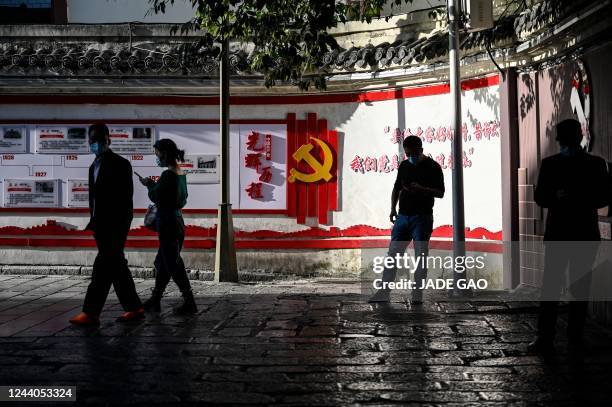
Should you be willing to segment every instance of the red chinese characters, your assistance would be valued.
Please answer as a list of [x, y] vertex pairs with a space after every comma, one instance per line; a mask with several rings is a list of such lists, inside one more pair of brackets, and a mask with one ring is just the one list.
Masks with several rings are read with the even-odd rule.
[[258, 152], [260, 152], [264, 150], [264, 146], [260, 146], [259, 139], [259, 133], [257, 132], [251, 132], [247, 137], [246, 145], [248, 150]]
[[363, 159], [359, 156], [355, 156], [351, 162], [350, 163], [350, 167], [352, 171], [364, 173], [365, 172], [364, 168]]
[[261, 173], [258, 180], [269, 184], [272, 178], [272, 172], [270, 168], [272, 167], [268, 166], [267, 167], [263, 167]]
[[397, 154], [393, 154], [390, 159], [388, 155], [382, 155], [379, 157], [373, 157], [369, 156], [363, 157], [356, 155], [349, 164], [351, 170], [355, 172], [363, 174], [367, 172], [389, 173], [390, 172], [398, 169], [400, 162], [404, 159]]
[[264, 185], [260, 182], [252, 182], [246, 189], [247, 195], [252, 199], [259, 199], [263, 198], [262, 189], [262, 185]]
[[244, 159], [245, 167], [249, 168], [253, 168], [258, 172], [261, 165], [261, 153], [247, 153]]
[[244, 156], [244, 167], [254, 169], [256, 178], [253, 182], [251, 182], [245, 190], [250, 199], [264, 199], [264, 184], [270, 184], [273, 177], [272, 165], [269, 163], [272, 159], [272, 134], [265, 134], [262, 142], [260, 133], [252, 130], [247, 136], [245, 144], [247, 152]]
[[269, 133], [265, 135], [264, 146], [265, 156], [266, 160], [271, 160], [272, 156], [272, 137]]

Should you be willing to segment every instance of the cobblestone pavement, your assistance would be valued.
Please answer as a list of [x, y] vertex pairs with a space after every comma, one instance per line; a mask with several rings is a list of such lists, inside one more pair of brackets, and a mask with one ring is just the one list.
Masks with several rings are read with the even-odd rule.
[[[525, 354], [524, 347], [533, 337], [536, 310], [517, 303], [429, 301], [415, 309], [403, 297], [385, 307], [373, 307], [363, 301], [357, 282], [324, 280], [254, 284], [220, 284], [193, 282], [201, 312], [190, 318], [172, 316], [170, 309], [181, 300], [174, 291], [164, 300], [162, 313], [128, 326], [113, 322], [121, 311], [112, 292], [99, 330], [69, 327], [68, 318], [79, 311], [88, 280], [81, 277], [0, 275], [0, 385], [76, 385], [78, 402], [95, 404], [154, 403], [169, 405], [180, 402], [197, 404], [368, 405], [416, 404], [439, 405], [610, 405], [612, 356], [610, 336], [592, 324], [587, 331], [589, 349], [580, 355], [566, 352], [561, 334], [556, 358], [550, 361]], [[143, 297], [148, 296], [153, 280], [137, 280], [137, 288]]]

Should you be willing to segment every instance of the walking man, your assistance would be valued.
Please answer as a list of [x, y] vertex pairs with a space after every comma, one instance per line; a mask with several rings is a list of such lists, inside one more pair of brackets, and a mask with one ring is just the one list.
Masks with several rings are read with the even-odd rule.
[[[414, 241], [415, 257], [422, 255], [423, 259], [416, 268], [415, 275], [416, 289], [412, 290], [412, 303], [417, 304], [422, 303], [422, 292], [421, 288], [427, 275], [427, 265], [425, 260], [428, 255], [428, 248], [433, 226], [433, 214], [434, 198], [442, 198], [445, 191], [443, 173], [439, 164], [434, 160], [423, 154], [422, 140], [416, 136], [409, 136], [403, 140], [403, 147], [407, 158], [400, 164], [396, 180], [391, 195], [391, 204], [390, 221], [394, 224], [391, 234], [391, 241], [387, 256], [394, 257], [398, 254], [403, 255], [410, 241]], [[370, 298], [369, 302], [388, 302], [390, 298], [390, 289], [382, 287]], [[382, 283], [395, 281], [397, 271], [395, 267], [384, 268]], [[399, 200], [399, 214], [396, 208]]]
[[98, 123], [89, 127], [89, 142], [91, 151], [96, 157], [89, 169], [89, 197], [90, 219], [86, 229], [93, 231], [98, 253], [94, 262], [92, 276], [85, 299], [82, 312], [70, 320], [72, 324], [83, 326], [99, 326], [99, 318], [112, 284], [117, 296], [125, 312], [117, 321], [126, 322], [144, 318], [144, 310], [136, 291], [133, 279], [124, 254], [124, 249], [133, 216], [133, 188], [132, 169], [129, 161], [113, 152], [110, 148], [109, 128], [104, 124]]
[[580, 143], [582, 139], [582, 128], [578, 121], [571, 119], [560, 122], [556, 127], [557, 137], [561, 153], [553, 155], [542, 160], [534, 198], [538, 205], [548, 209], [544, 239], [544, 273], [537, 331], [537, 339], [528, 346], [528, 351], [548, 355], [554, 352], [553, 342], [555, 335], [559, 296], [566, 279], [565, 272], [569, 265], [569, 291], [573, 298], [569, 306], [567, 333], [570, 347], [576, 349], [580, 347], [587, 310], [590, 291], [592, 266], [598, 249], [600, 238], [597, 209], [609, 205], [610, 189], [606, 162], [601, 158], [593, 156], [582, 150]]

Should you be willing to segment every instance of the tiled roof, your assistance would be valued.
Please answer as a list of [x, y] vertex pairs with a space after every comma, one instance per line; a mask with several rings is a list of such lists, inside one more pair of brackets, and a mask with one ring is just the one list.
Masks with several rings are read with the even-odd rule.
[[[195, 50], [183, 39], [162, 40], [158, 39], [135, 43], [119, 42], [105, 43], [86, 38], [76, 42], [49, 41], [45, 39], [33, 40], [19, 39], [0, 39], [0, 75], [35, 76], [107, 76], [217, 76], [218, 64], [214, 57], [219, 52], [218, 48]], [[448, 46], [448, 33], [444, 30], [438, 30], [425, 37], [389, 43], [342, 49], [323, 55], [321, 70], [328, 72], [359, 71], [377, 70], [423, 64], [445, 59]], [[498, 20], [494, 29], [467, 34], [462, 40], [462, 55], [467, 56], [485, 51], [489, 45], [492, 49], [509, 47], [536, 35], [540, 30], [561, 19], [577, 8], [584, 5], [585, 1], [547, 0], [516, 15], [505, 16]], [[248, 55], [244, 50], [230, 53], [230, 63], [235, 73], [249, 75], [258, 74], [248, 71]]]

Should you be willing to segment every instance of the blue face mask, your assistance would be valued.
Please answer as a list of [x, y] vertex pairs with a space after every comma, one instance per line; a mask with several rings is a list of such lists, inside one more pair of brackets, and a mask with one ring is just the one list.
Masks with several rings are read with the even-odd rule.
[[98, 156], [103, 153], [104, 150], [102, 145], [98, 142], [96, 142], [91, 144], [90, 145], [90, 151], [97, 156]]
[[411, 164], [415, 165], [417, 164], [419, 160], [419, 156], [417, 155], [409, 155], [408, 157], [407, 155], [407, 159]]
[[166, 167], [166, 165], [165, 160], [160, 158], [161, 157], [156, 157], [156, 164], [160, 167]]
[[562, 146], [560, 148], [560, 154], [566, 157], [572, 157], [577, 155], [578, 154], [582, 151], [580, 147], [576, 147]]

